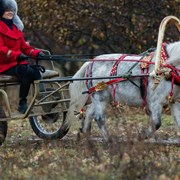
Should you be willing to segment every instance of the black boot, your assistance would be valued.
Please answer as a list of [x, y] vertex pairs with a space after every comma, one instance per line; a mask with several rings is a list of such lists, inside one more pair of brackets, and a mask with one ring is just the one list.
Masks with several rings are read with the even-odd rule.
[[27, 104], [27, 99], [25, 98], [20, 98], [18, 107], [18, 111], [22, 114], [24, 114], [26, 111], [28, 107]]

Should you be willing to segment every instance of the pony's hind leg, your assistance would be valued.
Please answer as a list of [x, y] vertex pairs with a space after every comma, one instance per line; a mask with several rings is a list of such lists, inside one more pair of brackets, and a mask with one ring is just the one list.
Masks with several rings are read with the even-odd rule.
[[100, 101], [97, 101], [93, 104], [95, 105], [94, 110], [95, 108], [95, 115], [94, 113], [95, 119], [95, 120], [97, 123], [100, 130], [100, 132], [105, 142], [108, 142], [110, 140], [108, 131], [105, 124], [105, 114], [106, 102], [104, 101], [98, 102]]
[[86, 113], [85, 118], [84, 116], [81, 120], [82, 128], [82, 132], [85, 133], [90, 132], [91, 131], [91, 127], [92, 121], [94, 117], [94, 107], [92, 103], [86, 106], [86, 111], [85, 115]]
[[93, 118], [94, 110], [93, 104], [88, 104], [90, 105], [86, 105], [86, 109], [85, 113], [78, 119], [81, 121], [81, 128], [79, 128], [79, 131], [77, 136], [78, 140], [83, 138], [84, 137], [88, 137], [90, 134], [91, 130], [91, 126]]
[[74, 97], [72, 92], [71, 96], [71, 100], [70, 103], [66, 117], [64, 124], [69, 128], [70, 127], [72, 123], [75, 118], [76, 113], [80, 111], [84, 106], [86, 103], [87, 99], [87, 95], [83, 95], [78, 98], [75, 95]]

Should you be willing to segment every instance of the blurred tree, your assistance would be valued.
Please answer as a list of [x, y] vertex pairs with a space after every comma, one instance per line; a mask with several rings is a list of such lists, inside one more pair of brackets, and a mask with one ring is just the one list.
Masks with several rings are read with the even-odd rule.
[[[78, 53], [82, 53], [87, 54], [92, 53], [96, 54], [116, 52], [123, 53], [139, 53], [151, 47], [155, 47], [157, 39], [159, 25], [163, 18], [168, 15], [174, 15], [178, 17], [180, 12], [180, 4], [179, 0], [175, 0], [171, 1], [167, 0], [152, 1], [146, 0], [72, 0], [23, 0], [25, 1], [17, 0], [19, 8], [19, 13], [25, 25], [25, 31], [26, 39], [37, 46], [43, 48], [48, 49], [55, 54]], [[179, 40], [179, 34], [175, 27], [169, 27], [165, 39], [167, 41], [172, 41]], [[72, 64], [68, 69], [64, 65], [64, 73], [70, 70], [72, 75], [76, 70], [76, 64]]]

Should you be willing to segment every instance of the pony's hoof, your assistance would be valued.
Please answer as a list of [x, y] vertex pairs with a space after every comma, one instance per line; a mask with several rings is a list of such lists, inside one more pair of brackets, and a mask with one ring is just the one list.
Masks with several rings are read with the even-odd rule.
[[108, 138], [108, 143], [113, 143], [113, 138], [111, 137]]
[[145, 140], [150, 138], [151, 135], [150, 134], [148, 131], [149, 130], [144, 130], [146, 129], [142, 130], [140, 134], [138, 136], [138, 140], [141, 141]]
[[112, 137], [108, 136], [109, 137], [102, 137], [102, 142], [105, 144], [111, 144], [113, 141]]
[[83, 129], [81, 128], [79, 128], [79, 132], [82, 133], [83, 133]]
[[110, 144], [114, 141], [113, 140], [112, 137], [109, 137], [103, 141], [107, 143]]
[[77, 139], [75, 140], [80, 141], [84, 136], [83, 129], [81, 128], [79, 128], [79, 132], [77, 134]]
[[[82, 131], [79, 130], [78, 134], [77, 132], [77, 136], [76, 141], [80, 141], [80, 140], [82, 137]], [[81, 128], [80, 127], [80, 129], [81, 129]]]
[[84, 133], [83, 128], [79, 128], [79, 132], [77, 134], [77, 141], [89, 138], [90, 136], [90, 132], [89, 131], [85, 132]]

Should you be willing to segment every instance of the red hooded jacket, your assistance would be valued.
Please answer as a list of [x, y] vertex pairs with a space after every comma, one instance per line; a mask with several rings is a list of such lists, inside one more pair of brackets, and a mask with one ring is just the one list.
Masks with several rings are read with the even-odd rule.
[[[30, 46], [25, 42], [24, 38], [24, 34], [19, 30], [17, 28], [14, 24], [13, 26], [13, 30], [10, 29], [4, 22], [0, 20], [0, 73], [1, 73], [7, 70], [12, 67], [17, 65], [17, 58], [21, 55], [19, 54], [23, 53], [28, 56], [35, 57], [36, 57], [39, 52], [41, 52], [40, 50], [36, 50], [36, 49]], [[28, 64], [28, 62], [24, 61], [23, 61], [19, 63], [22, 64]]]

